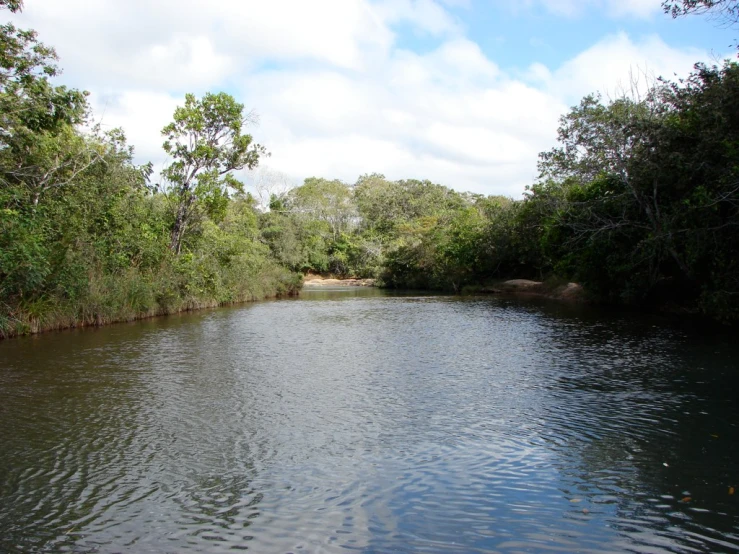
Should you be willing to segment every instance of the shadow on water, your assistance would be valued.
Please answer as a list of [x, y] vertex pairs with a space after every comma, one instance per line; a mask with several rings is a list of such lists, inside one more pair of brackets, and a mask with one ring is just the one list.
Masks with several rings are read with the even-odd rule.
[[79, 332], [59, 333], [0, 343], [0, 551], [101, 552], [222, 552], [245, 548], [258, 552], [320, 551], [507, 552], [527, 551], [592, 552], [678, 552], [739, 550], [739, 509], [730, 488], [739, 486], [736, 386], [739, 348], [729, 335], [697, 333], [659, 318], [603, 312], [537, 300], [434, 296], [359, 288], [305, 291], [300, 297]]

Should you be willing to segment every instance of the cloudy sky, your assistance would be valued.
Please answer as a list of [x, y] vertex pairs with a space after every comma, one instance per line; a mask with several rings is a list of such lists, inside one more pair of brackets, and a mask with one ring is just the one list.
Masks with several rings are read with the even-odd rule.
[[272, 153], [259, 177], [299, 182], [312, 175], [354, 182], [360, 174], [378, 172], [392, 179], [425, 178], [460, 190], [518, 196], [536, 175], [537, 153], [555, 145], [557, 119], [584, 95], [597, 90], [612, 96], [629, 85], [630, 77], [687, 75], [695, 61], [715, 61], [732, 54], [733, 31], [700, 16], [674, 21], [661, 12], [659, 0], [39, 0], [26, 0], [24, 13], [10, 17], [20, 26], [37, 29], [42, 41], [57, 48], [64, 71], [61, 82], [90, 91], [96, 119], [107, 127], [123, 126], [140, 162], [165, 163], [160, 132], [187, 92], [227, 91], [260, 115], [260, 123], [250, 131]]

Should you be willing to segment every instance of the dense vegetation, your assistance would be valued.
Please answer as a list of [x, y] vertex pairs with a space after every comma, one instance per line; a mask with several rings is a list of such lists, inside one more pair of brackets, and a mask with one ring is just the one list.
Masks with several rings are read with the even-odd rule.
[[[727, 321], [739, 319], [739, 64], [727, 62], [721, 67], [698, 66], [687, 80], [675, 82], [659, 81], [643, 96], [606, 101], [595, 95], [587, 97], [562, 118], [557, 147], [540, 155], [540, 176], [521, 200], [461, 193], [427, 180], [390, 181], [380, 174], [364, 175], [353, 184], [313, 177], [286, 193], [272, 196], [269, 208], [259, 207], [232, 172], [256, 166], [267, 151], [244, 132], [250, 118], [228, 94], [189, 95], [162, 132], [171, 162], [162, 172], [162, 185], [151, 185], [152, 165], [137, 166], [122, 131], [91, 128], [86, 93], [51, 83], [58, 72], [54, 50], [38, 42], [35, 33], [6, 24], [0, 27], [0, 337], [40, 329], [120, 320], [295, 292], [305, 272], [377, 278], [384, 286], [455, 290], [509, 277], [576, 280], [584, 284], [594, 300], [665, 307], [703, 314]], [[664, 3], [677, 15], [710, 4], [706, 2]], [[0, 7], [17, 11], [21, 3], [0, 0]]]

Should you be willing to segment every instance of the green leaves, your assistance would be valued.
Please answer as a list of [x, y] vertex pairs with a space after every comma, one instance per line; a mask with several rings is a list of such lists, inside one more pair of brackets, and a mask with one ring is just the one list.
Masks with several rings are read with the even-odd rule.
[[[48, 79], [58, 74], [56, 51], [38, 42], [35, 31], [21, 30], [9, 23], [0, 26], [0, 185], [8, 187], [21, 188], [25, 193], [15, 195], [16, 203], [37, 205], [45, 191], [68, 184], [69, 179], [89, 163], [90, 153], [79, 147], [79, 138], [72, 127], [83, 121], [87, 113], [86, 93], [76, 90], [53, 86]], [[4, 2], [4, 6], [14, 11], [20, 8], [20, 2]]]
[[4, 8], [8, 9], [12, 12], [17, 12], [21, 10], [23, 6], [23, 0], [0, 0], [0, 8]]
[[212, 94], [208, 93], [199, 101], [191, 94], [186, 95], [185, 106], [175, 109], [174, 120], [161, 131], [166, 140], [163, 145], [164, 151], [174, 158], [174, 162], [164, 171], [164, 176], [173, 183], [182, 186], [189, 186], [192, 181], [201, 175], [213, 172], [218, 177], [236, 169], [253, 168], [258, 164], [260, 156], [267, 153], [262, 146], [252, 143], [252, 135], [242, 134], [242, 128], [247, 119], [243, 117], [243, 105], [238, 103], [229, 95], [225, 93]]
[[55, 87], [50, 84], [49, 78], [57, 75], [59, 70], [56, 64], [57, 57], [55, 50], [38, 42], [36, 31], [18, 29], [9, 23], [0, 26], [0, 144], [11, 145], [19, 132], [55, 131], [61, 126], [79, 124], [87, 113], [86, 93], [61, 87]]
[[563, 118], [559, 133], [561, 146], [540, 156], [541, 182], [531, 189], [528, 202], [541, 213], [541, 237], [546, 255], [569, 277], [579, 279], [600, 297], [638, 302], [674, 302], [692, 310], [703, 310], [715, 316], [735, 317], [739, 288], [736, 264], [730, 261], [739, 259], [739, 161], [739, 65], [727, 62], [722, 68], [698, 65], [688, 79], [673, 83], [661, 80], [641, 99], [621, 98], [605, 104], [597, 97], [589, 96]]
[[285, 200], [287, 210], [298, 218], [319, 220], [326, 223], [331, 235], [335, 239], [343, 232], [349, 231], [355, 223], [356, 215], [356, 209], [352, 199], [352, 194], [349, 186], [338, 180], [330, 180], [315, 177], [306, 179], [303, 185], [290, 191]]

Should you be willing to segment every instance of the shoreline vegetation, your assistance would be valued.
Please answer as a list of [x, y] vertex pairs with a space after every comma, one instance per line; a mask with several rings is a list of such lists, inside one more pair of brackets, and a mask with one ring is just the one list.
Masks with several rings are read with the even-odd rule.
[[94, 327], [95, 328], [122, 323], [127, 323], [171, 315], [243, 304], [264, 300], [295, 296], [298, 292], [291, 292], [282, 294], [277, 294], [225, 302], [205, 301], [184, 303], [177, 308], [166, 311], [160, 310], [155, 310], [147, 312], [131, 313], [125, 313], [108, 318], [95, 314], [84, 320], [69, 316], [62, 313], [56, 315], [52, 314], [43, 321], [30, 319], [16, 322], [17, 328], [21, 331], [15, 332], [11, 329], [1, 336], [0, 340], [50, 332]]
[[[379, 173], [361, 175], [354, 183], [312, 176], [289, 191], [261, 182], [256, 200], [242, 180], [269, 154], [247, 131], [255, 117], [226, 92], [187, 95], [161, 133], [168, 163], [156, 174], [151, 163], [138, 164], [122, 130], [95, 127], [86, 92], [53, 84], [60, 71], [55, 51], [38, 40], [36, 32], [0, 24], [0, 44], [4, 57], [0, 69], [0, 338], [70, 327], [96, 325], [298, 293], [302, 286], [375, 286], [400, 289], [546, 296], [562, 300], [616, 305], [734, 324], [739, 320], [739, 64], [729, 60], [716, 66], [697, 65], [689, 77], [675, 81], [657, 79], [644, 94], [605, 100], [597, 94], [587, 96], [560, 119], [557, 146], [539, 155], [538, 176], [520, 199], [461, 192], [428, 180], [390, 179]], [[0, 0], [0, 10], [21, 11], [23, 2]], [[341, 282], [318, 279], [316, 275], [330, 275]]]

